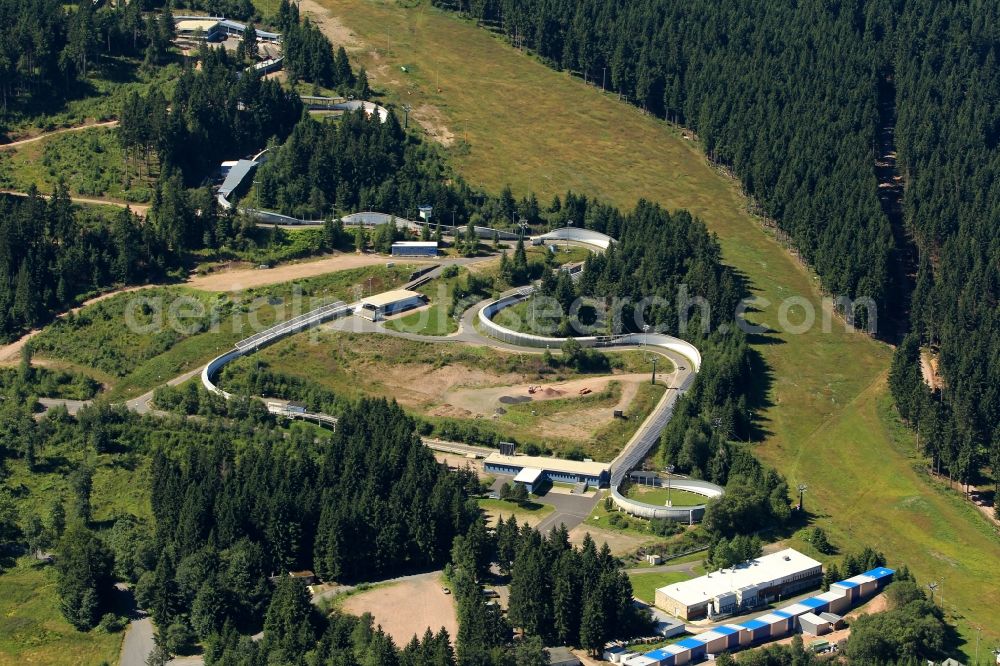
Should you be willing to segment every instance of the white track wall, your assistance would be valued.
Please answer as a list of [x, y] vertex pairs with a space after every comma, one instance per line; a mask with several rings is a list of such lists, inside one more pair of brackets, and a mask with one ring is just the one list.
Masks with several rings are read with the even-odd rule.
[[[690, 387], [701, 364], [701, 355], [697, 348], [684, 340], [660, 333], [633, 333], [614, 336], [589, 336], [576, 338], [582, 347], [597, 348], [632, 347], [642, 345], [653, 351], [669, 351], [689, 360], [692, 370], [676, 390], [667, 392], [618, 456], [612, 461], [611, 478], [612, 498], [618, 508], [632, 515], [645, 518], [665, 518], [680, 522], [694, 523], [700, 521], [707, 506], [668, 507], [652, 505], [627, 498], [619, 492], [618, 487], [628, 472], [641, 462], [658, 441], [660, 434], [672, 416], [677, 401]], [[559, 349], [567, 338], [541, 336], [512, 330], [494, 323], [493, 317], [502, 310], [526, 299], [535, 291], [534, 287], [528, 287], [486, 304], [478, 313], [479, 324], [490, 336], [509, 344], [525, 347]], [[601, 233], [568, 227], [540, 237], [549, 240], [569, 240], [589, 244], [604, 250], [615, 240]], [[720, 496], [724, 489], [710, 483], [687, 479], [682, 486], [671, 481], [671, 486], [704, 495], [708, 498]]]

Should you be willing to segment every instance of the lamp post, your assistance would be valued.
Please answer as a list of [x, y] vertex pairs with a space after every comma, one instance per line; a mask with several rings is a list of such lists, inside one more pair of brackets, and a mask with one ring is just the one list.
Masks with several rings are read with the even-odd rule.
[[675, 466], [671, 464], [666, 465], [667, 477], [667, 488], [668, 492], [666, 506], [670, 507], [672, 506], [671, 497], [670, 499], [671, 491], [671, 476], [675, 468]]

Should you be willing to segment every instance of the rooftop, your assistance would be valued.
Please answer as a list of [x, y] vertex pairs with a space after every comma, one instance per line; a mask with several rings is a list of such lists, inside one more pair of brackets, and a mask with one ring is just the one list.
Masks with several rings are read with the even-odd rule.
[[220, 19], [216, 18], [204, 17], [206, 18], [188, 18], [177, 20], [175, 24], [175, 30], [178, 32], [194, 32], [199, 29], [207, 33], [215, 26], [219, 24]]
[[423, 295], [418, 292], [402, 289], [397, 289], [377, 294], [361, 299], [362, 305], [367, 305], [378, 308], [387, 306], [416, 297], [423, 298]]
[[523, 468], [528, 467], [548, 471], [583, 475], [591, 477], [599, 477], [610, 470], [610, 463], [576, 461], [538, 456], [524, 456], [520, 455], [508, 456], [495, 452], [485, 458], [484, 464], [504, 465]]
[[391, 244], [394, 247], [415, 247], [438, 248], [438, 241], [398, 241]]
[[785, 549], [775, 553], [761, 557], [730, 569], [724, 569], [701, 577], [659, 588], [669, 597], [687, 606], [691, 606], [708, 601], [719, 595], [728, 593], [747, 586], [760, 585], [766, 586], [781, 579], [819, 567], [821, 563], [793, 549]]
[[258, 163], [250, 160], [241, 159], [232, 165], [219, 189], [220, 193], [227, 198], [233, 191], [237, 189], [250, 172], [258, 166]]
[[829, 621], [815, 614], [810, 612], [805, 614], [800, 617], [800, 620], [804, 620], [811, 623], [815, 625], [820, 625], [829, 623]]
[[537, 482], [544, 472], [540, 469], [527, 467], [520, 470], [514, 479], [514, 481], [528, 484], [533, 484]]

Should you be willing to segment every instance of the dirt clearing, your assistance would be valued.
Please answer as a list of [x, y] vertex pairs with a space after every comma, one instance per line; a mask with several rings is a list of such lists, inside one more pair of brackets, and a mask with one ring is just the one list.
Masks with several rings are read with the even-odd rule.
[[386, 584], [352, 596], [345, 600], [342, 608], [347, 612], [358, 616], [368, 611], [373, 615], [375, 623], [393, 638], [397, 645], [404, 645], [416, 634], [419, 638], [429, 628], [436, 633], [443, 625], [454, 642], [458, 629], [457, 616], [453, 597], [443, 591], [441, 573], [434, 573], [414, 577], [398, 582]]
[[[444, 393], [443, 400], [452, 406], [484, 415], [492, 413], [496, 408], [509, 404], [517, 404], [527, 402], [538, 402], [566, 398], [582, 397], [604, 391], [612, 381], [620, 382], [622, 386], [621, 398], [614, 409], [624, 409], [636, 395], [637, 384], [648, 377], [644, 374], [622, 374], [577, 379], [547, 384], [537, 384], [525, 383], [499, 387], [477, 388], [458, 388]], [[538, 387], [533, 393], [529, 392], [529, 387]]]
[[437, 451], [433, 451], [433, 455], [438, 462], [445, 464], [452, 468], [459, 469], [463, 469], [471, 465], [480, 477], [485, 476], [482, 461], [474, 458], [469, 458], [456, 454]]
[[[424, 407], [442, 400], [449, 390], [456, 386], [484, 386], [507, 385], [524, 380], [520, 374], [489, 372], [459, 364], [440, 367], [424, 363], [408, 363], [386, 366], [380, 365], [377, 376], [380, 383], [404, 406], [420, 406]], [[467, 410], [455, 410], [463, 418], [469, 418], [472, 414]]]
[[[388, 256], [363, 254], [337, 254], [317, 260], [281, 265], [268, 269], [246, 268], [194, 276], [188, 280], [187, 285], [193, 288], [208, 291], [230, 292], [313, 277], [328, 273], [347, 270], [386, 263], [393, 260]], [[430, 263], [408, 260], [407, 263]]]
[[455, 140], [455, 134], [446, 126], [444, 116], [440, 109], [430, 104], [423, 104], [413, 109], [412, 114], [419, 124], [424, 128], [426, 133], [430, 138], [446, 147], [453, 145]]
[[299, 8], [301, 13], [309, 16], [312, 20], [331, 41], [335, 47], [343, 46], [347, 50], [358, 50], [364, 46], [364, 42], [352, 31], [341, 22], [339, 18], [332, 15], [329, 10], [322, 7], [314, 0], [299, 0]]

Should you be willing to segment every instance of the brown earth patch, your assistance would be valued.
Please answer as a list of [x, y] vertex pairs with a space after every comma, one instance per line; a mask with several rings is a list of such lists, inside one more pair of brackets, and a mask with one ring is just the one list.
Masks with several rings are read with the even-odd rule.
[[457, 617], [453, 595], [444, 594], [441, 573], [430, 574], [384, 585], [352, 596], [346, 599], [343, 605], [344, 610], [355, 615], [361, 615], [366, 612], [372, 613], [376, 624], [392, 637], [397, 645], [405, 645], [413, 635], [421, 636], [429, 627], [434, 633], [444, 626], [453, 640], [457, 636], [458, 626]]
[[[328, 273], [381, 264], [392, 260], [386, 256], [369, 254], [336, 254], [321, 259], [280, 265], [270, 269], [245, 268], [229, 270], [194, 276], [188, 280], [187, 285], [195, 289], [224, 292], [235, 291], [319, 276]], [[421, 263], [418, 261], [409, 261], [406, 263]]]
[[[504, 385], [522, 381], [523, 376], [513, 373], [494, 373], [458, 364], [440, 367], [429, 364], [410, 363], [389, 366], [379, 365], [379, 381], [385, 387], [393, 390], [393, 395], [400, 404], [411, 407], [420, 406], [447, 400], [448, 391], [457, 386], [487, 386]], [[462, 408], [464, 415], [457, 418], [468, 418], [472, 411]], [[441, 404], [440, 408], [453, 407], [449, 404]]]
[[357, 50], [364, 47], [364, 42], [351, 30], [341, 22], [339, 18], [331, 14], [329, 10], [320, 6], [315, 0], [299, 0], [299, 8], [301, 13], [308, 16], [332, 42], [335, 48], [341, 46], [348, 50]]
[[455, 140], [455, 134], [446, 126], [444, 116], [440, 109], [430, 104], [423, 104], [411, 110], [411, 114], [424, 129], [427, 136], [446, 147], [453, 145]]

